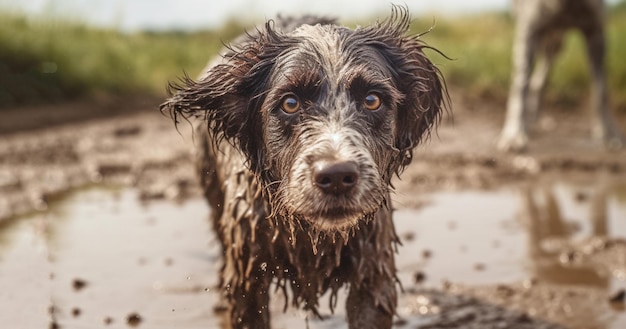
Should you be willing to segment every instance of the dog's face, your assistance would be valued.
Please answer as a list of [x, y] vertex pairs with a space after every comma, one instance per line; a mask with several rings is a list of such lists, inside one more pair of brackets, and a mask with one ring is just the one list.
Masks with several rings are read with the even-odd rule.
[[204, 110], [217, 139], [224, 137], [244, 153], [252, 170], [258, 173], [270, 192], [273, 211], [287, 218], [303, 219], [324, 231], [345, 230], [357, 224], [361, 218], [369, 218], [385, 203], [392, 174], [399, 173], [410, 160], [414, 147], [439, 116], [445, 91], [438, 71], [421, 51], [425, 46], [415, 38], [405, 36], [409, 20], [406, 11], [399, 11], [389, 20], [370, 27], [352, 30], [334, 25], [304, 25], [288, 33], [276, 32], [270, 25], [225, 56], [223, 64], [215, 66], [198, 82], [188, 80], [162, 107], [176, 113], [190, 114]]

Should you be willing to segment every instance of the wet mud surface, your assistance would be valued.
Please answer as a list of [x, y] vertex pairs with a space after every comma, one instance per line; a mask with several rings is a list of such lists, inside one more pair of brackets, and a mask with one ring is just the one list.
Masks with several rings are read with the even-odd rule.
[[[588, 138], [587, 117], [582, 109], [572, 113], [557, 109], [545, 114], [526, 154], [499, 154], [494, 145], [503, 116], [498, 104], [480, 103], [453, 93], [454, 122], [445, 118], [438, 132], [416, 155], [415, 160], [395, 185], [396, 228], [404, 244], [398, 249], [397, 264], [403, 288], [395, 328], [626, 328], [626, 151], [605, 152]], [[44, 123], [31, 124], [32, 116], [12, 112], [15, 127], [0, 130], [0, 309], [0, 322], [15, 328], [221, 328], [220, 300], [215, 288], [219, 265], [218, 246], [207, 219], [210, 210], [200, 196], [192, 164], [193, 137], [184, 122], [177, 131], [169, 118], [159, 115], [156, 101], [133, 102], [131, 106], [113, 102], [115, 116], [92, 115], [88, 120], [71, 121], [72, 111], [51, 126]], [[282, 302], [277, 295], [272, 303], [274, 328], [346, 328], [342, 307], [323, 322], [293, 308], [282, 313]], [[37, 109], [34, 113], [49, 113], [54, 107]]]

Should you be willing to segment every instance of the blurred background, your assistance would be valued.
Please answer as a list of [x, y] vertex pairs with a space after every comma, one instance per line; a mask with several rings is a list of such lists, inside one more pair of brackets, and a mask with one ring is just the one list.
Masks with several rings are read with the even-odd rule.
[[[59, 101], [80, 97], [107, 94], [132, 94], [141, 93], [163, 95], [166, 81], [173, 79], [183, 71], [195, 75], [222, 44], [251, 26], [277, 14], [315, 13], [339, 18], [346, 25], [366, 24], [379, 17], [386, 18], [391, 4], [378, 1], [256, 1], [244, 0], [222, 1], [181, 0], [177, 1], [36, 0], [16, 1], [0, 0], [0, 108]], [[454, 60], [447, 60], [433, 53], [433, 60], [440, 66], [450, 85], [461, 87], [468, 94], [477, 97], [490, 97], [504, 102], [510, 76], [511, 49], [513, 24], [509, 9], [511, 2], [503, 0], [459, 1], [455, 0], [408, 1], [414, 21], [413, 32], [424, 32], [434, 25], [434, 32], [425, 36], [425, 40]], [[580, 35], [571, 34], [551, 79], [548, 95], [549, 100], [567, 103], [577, 102], [580, 94], [588, 91], [588, 69]], [[611, 94], [615, 109], [622, 112], [626, 109], [626, 62], [622, 60], [626, 55], [626, 1], [610, 0], [608, 26], [608, 63]]]

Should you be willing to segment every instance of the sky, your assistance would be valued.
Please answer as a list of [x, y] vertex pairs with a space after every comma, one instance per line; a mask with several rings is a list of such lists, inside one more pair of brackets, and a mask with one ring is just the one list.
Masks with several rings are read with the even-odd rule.
[[121, 0], [0, 0], [0, 9], [25, 12], [29, 14], [47, 16], [54, 15], [76, 19], [98, 26], [112, 27], [127, 31], [134, 31], [144, 29], [160, 30], [173, 29], [198, 29], [216, 27], [231, 19], [245, 21], [253, 20], [257, 21], [274, 17], [277, 13], [292, 14], [312, 13], [335, 17], [344, 20], [374, 16], [389, 12], [392, 2], [408, 5], [413, 16], [426, 15], [431, 19], [434, 15], [457, 14], [487, 10], [504, 10], [508, 8], [508, 0], [406, 0], [402, 1], [358, 0], [264, 0]]
[[[356, 18], [373, 17], [389, 12], [392, 3], [407, 4], [414, 18], [424, 16], [433, 19], [440, 15], [456, 15], [491, 10], [509, 10], [510, 0], [341, 0], [182, 0], [0, 0], [0, 9], [26, 12], [27, 14], [48, 16], [52, 15], [80, 20], [98, 26], [111, 27], [130, 32], [145, 29], [157, 30], [178, 29], [190, 30], [217, 27], [229, 20], [248, 21], [258, 21], [274, 17], [277, 13], [292, 14], [314, 13], [346, 20]], [[607, 0], [613, 3], [620, 0]]]

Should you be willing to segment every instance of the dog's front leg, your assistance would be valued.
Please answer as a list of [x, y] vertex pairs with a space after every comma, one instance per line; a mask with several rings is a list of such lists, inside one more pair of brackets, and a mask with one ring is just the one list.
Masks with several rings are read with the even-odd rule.
[[396, 287], [397, 279], [395, 275], [394, 248], [395, 235], [389, 207], [378, 212], [376, 219], [371, 224], [375, 233], [375, 240], [360, 245], [361, 263], [358, 267], [359, 274], [353, 276], [353, 280], [350, 284], [350, 289], [346, 304], [348, 320], [350, 329], [390, 329], [397, 304], [397, 294]]
[[225, 194], [225, 204], [221, 221], [215, 226], [221, 229], [219, 236], [222, 242], [224, 264], [221, 270], [221, 286], [226, 298], [229, 318], [225, 327], [235, 329], [270, 329], [269, 298], [269, 289], [272, 278], [270, 272], [266, 270], [267, 248], [262, 248], [270, 243], [264, 239], [265, 235], [259, 235], [258, 218], [264, 218], [260, 209], [262, 204], [253, 205], [245, 200], [254, 200], [252, 196], [240, 197], [254, 193], [255, 188], [249, 188], [248, 179], [244, 175], [238, 174], [228, 175], [231, 179], [225, 185], [229, 187]]
[[350, 329], [387, 329], [391, 328], [397, 300], [397, 293], [395, 287], [395, 281], [390, 278], [385, 278], [380, 281], [372, 280], [369, 283], [358, 286], [351, 286], [346, 304], [349, 326]]
[[226, 287], [229, 297], [230, 327], [234, 329], [270, 329], [269, 296], [269, 280], [263, 276], [252, 276], [240, 287]]

